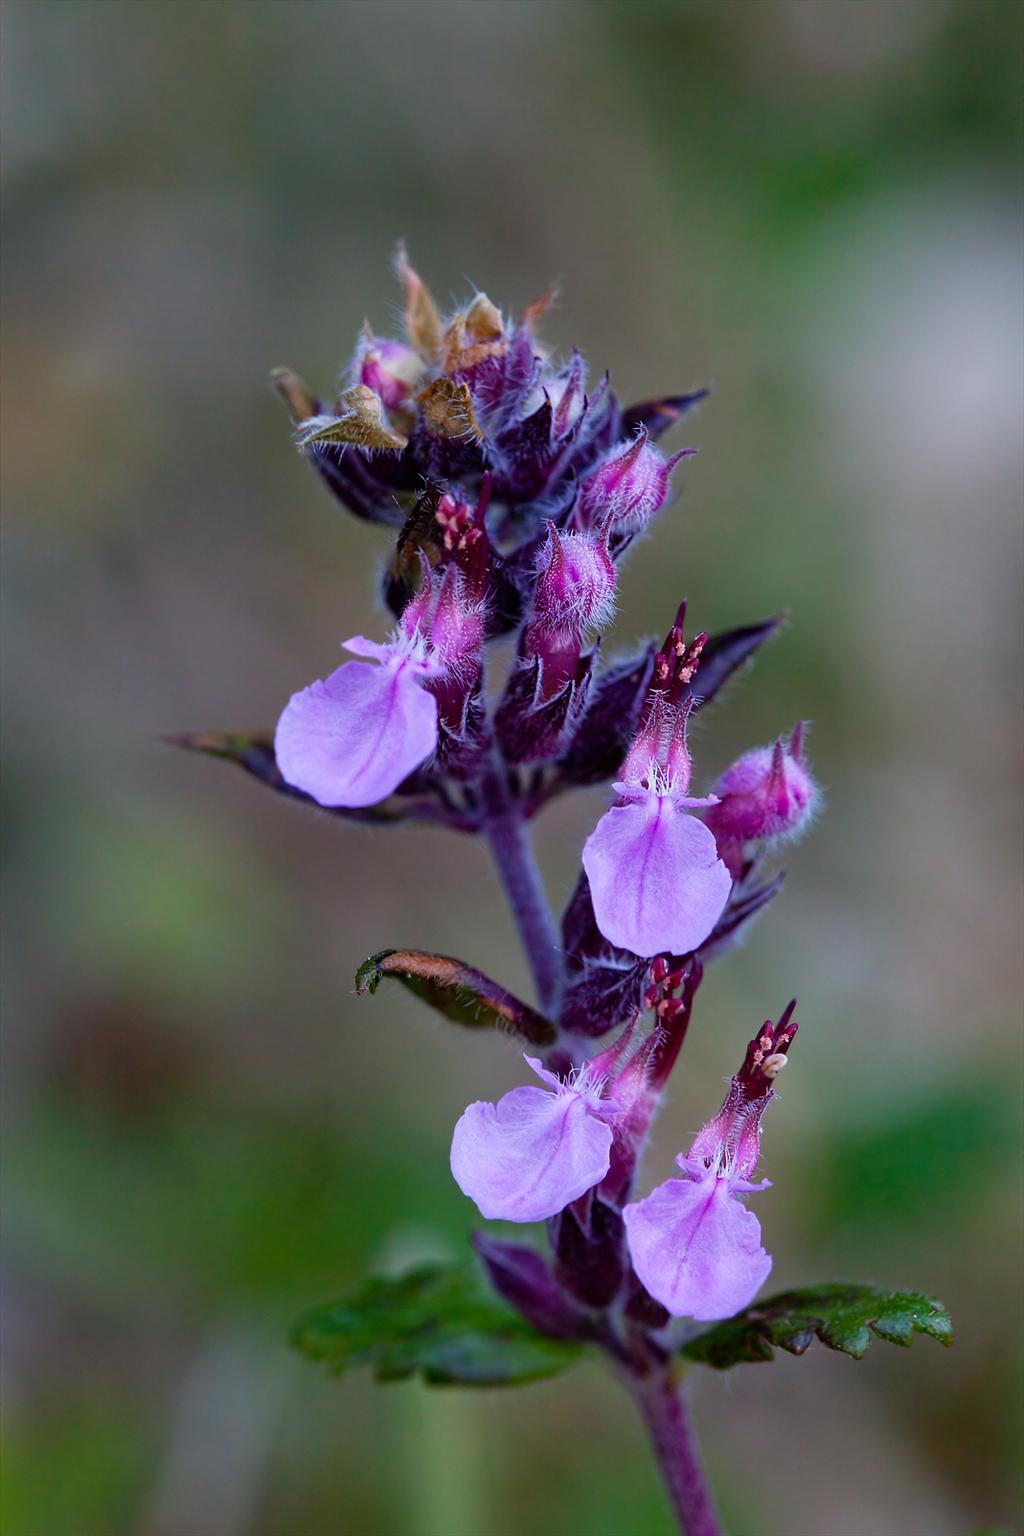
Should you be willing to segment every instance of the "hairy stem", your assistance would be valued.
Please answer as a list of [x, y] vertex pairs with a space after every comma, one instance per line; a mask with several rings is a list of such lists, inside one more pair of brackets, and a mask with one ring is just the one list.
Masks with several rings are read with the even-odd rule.
[[487, 821], [487, 836], [534, 980], [541, 1007], [553, 1013], [559, 1000], [562, 981], [562, 959], [558, 933], [532, 849], [529, 833], [520, 811], [502, 791], [496, 775], [488, 786], [489, 815]]
[[631, 1381], [631, 1388], [647, 1427], [680, 1529], [682, 1536], [722, 1536], [701, 1465], [691, 1416], [681, 1387], [667, 1370], [657, 1370], [648, 1376]]

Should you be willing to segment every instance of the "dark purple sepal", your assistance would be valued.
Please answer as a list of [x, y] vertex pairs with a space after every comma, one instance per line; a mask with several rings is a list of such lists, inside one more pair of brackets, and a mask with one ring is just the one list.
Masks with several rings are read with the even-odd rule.
[[619, 441], [623, 434], [621, 410], [606, 371], [594, 390], [587, 396], [585, 413], [580, 422], [580, 430], [574, 442], [565, 467], [580, 478], [610, 449]]
[[592, 651], [579, 659], [575, 677], [548, 700], [543, 697], [542, 663], [539, 658], [517, 661], [495, 716], [495, 728], [506, 762], [513, 764], [535, 763], [556, 758], [574, 729], [585, 706], [596, 652]]
[[489, 640], [508, 633], [517, 628], [522, 620], [528, 599], [530, 584], [529, 576], [523, 573], [492, 548], [488, 568], [487, 601], [485, 615], [485, 638]]
[[700, 389], [687, 394], [666, 397], [636, 404], [624, 410], [622, 414], [622, 436], [632, 435], [639, 427], [644, 427], [652, 440], [657, 440], [678, 421], [709, 395], [709, 389]]
[[581, 1340], [588, 1335], [588, 1318], [568, 1298], [555, 1281], [542, 1256], [532, 1249], [498, 1241], [480, 1232], [473, 1234], [472, 1241], [493, 1287], [529, 1324], [547, 1336], [569, 1340]]
[[498, 436], [495, 446], [495, 495], [503, 501], [515, 504], [530, 501], [541, 495], [546, 486], [560, 448], [552, 439], [553, 411], [550, 400], [546, 396], [541, 404], [529, 415], [503, 430]]
[[431, 431], [421, 416], [413, 428], [407, 453], [412, 455], [420, 476], [443, 480], [473, 482], [481, 476], [488, 466], [488, 456], [485, 442], [478, 436], [469, 432]]
[[461, 782], [473, 781], [478, 777], [490, 748], [486, 711], [481, 694], [478, 690], [462, 699], [460, 718], [456, 719], [442, 708], [439, 713], [437, 754], [436, 763], [441, 773]]
[[560, 1017], [561, 1026], [570, 1032], [590, 1038], [598, 1038], [634, 1015], [642, 1005], [647, 972], [647, 962], [609, 944], [597, 928], [587, 874], [582, 871], [563, 918], [561, 930], [565, 960], [566, 980]]
[[362, 520], [392, 526], [401, 526], [405, 515], [403, 503], [415, 490], [419, 479], [416, 463], [407, 448], [400, 454], [380, 452], [370, 456], [353, 446], [323, 445], [304, 450], [304, 456], [330, 491], [349, 511]]
[[601, 1308], [608, 1306], [620, 1291], [624, 1270], [624, 1226], [620, 1212], [594, 1195], [588, 1195], [567, 1208], [551, 1221], [552, 1243], [556, 1257], [555, 1274], [561, 1286], [586, 1306]]
[[572, 895], [562, 917], [561, 933], [564, 950], [568, 958], [575, 958], [581, 961], [584, 957], [598, 955], [602, 944], [606, 950], [610, 948], [597, 927], [587, 875], [581, 871]]
[[568, 980], [563, 998], [560, 1016], [561, 1026], [567, 1031], [590, 1038], [598, 1038], [636, 1013], [641, 1004], [645, 985], [646, 964], [633, 956], [606, 946], [608, 958], [586, 959], [578, 969], [567, 961]]
[[684, 691], [679, 700], [681, 705], [692, 693], [694, 713], [712, 700], [722, 687], [763, 644], [774, 636], [782, 625], [785, 615], [779, 614], [768, 620], [712, 635], [702, 649], [698, 668], [688, 691]]
[[670, 1314], [664, 1306], [653, 1298], [642, 1284], [630, 1265], [627, 1278], [626, 1287], [628, 1298], [624, 1310], [626, 1317], [646, 1329], [657, 1331], [665, 1327], [670, 1322]]
[[579, 785], [595, 784], [611, 778], [619, 769], [635, 733], [657, 644], [651, 641], [638, 655], [612, 663], [599, 673], [591, 688], [588, 704], [559, 765], [561, 775], [568, 782]]
[[752, 882], [753, 871], [748, 868], [748, 872], [734, 887], [728, 903], [711, 934], [698, 951], [702, 960], [707, 961], [718, 957], [745, 937], [750, 924], [779, 891], [785, 878], [785, 871], [779, 872], [770, 880], [758, 885]]
[[522, 403], [539, 376], [542, 364], [535, 352], [532, 338], [525, 327], [521, 326], [514, 332], [503, 350], [466, 369], [460, 370], [455, 376], [468, 385], [478, 417], [490, 429], [499, 430], [519, 416]]
[[533, 511], [538, 515], [558, 521], [572, 502], [563, 492], [569, 477], [579, 477], [615, 442], [621, 414], [606, 375], [593, 393], [584, 397], [583, 409], [574, 423], [561, 433], [557, 428], [556, 414], [548, 397], [528, 416], [513, 422], [496, 437], [495, 448], [495, 495], [512, 508], [543, 500]]
[[211, 756], [234, 764], [259, 782], [281, 795], [314, 807], [322, 814], [369, 824], [385, 824], [413, 820], [441, 823], [457, 831], [474, 832], [480, 830], [480, 814], [475, 804], [459, 801], [452, 790], [428, 771], [419, 770], [404, 781], [392, 795], [372, 806], [357, 808], [340, 807], [326, 808], [285, 781], [278, 768], [274, 751], [273, 732], [238, 734], [207, 731], [169, 735], [163, 738], [170, 745]]

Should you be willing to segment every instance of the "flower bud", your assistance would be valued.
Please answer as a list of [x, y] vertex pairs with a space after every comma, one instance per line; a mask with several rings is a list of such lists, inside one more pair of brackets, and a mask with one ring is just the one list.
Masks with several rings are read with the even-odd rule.
[[615, 591], [615, 572], [602, 539], [580, 534], [560, 534], [553, 524], [549, 524], [548, 539], [540, 558], [529, 630], [536, 638], [547, 637], [579, 640], [588, 632], [603, 627], [612, 617]]
[[584, 361], [578, 351], [574, 351], [568, 364], [557, 372], [545, 371], [526, 397], [522, 407], [523, 414], [528, 415], [539, 408], [547, 400], [551, 408], [551, 430], [554, 440], [562, 440], [581, 418], [587, 402], [585, 389], [586, 371]]
[[603, 540], [581, 534], [560, 534], [552, 523], [541, 556], [534, 590], [532, 613], [523, 636], [523, 659], [540, 658], [542, 696], [552, 698], [576, 675], [585, 636], [607, 623], [613, 613], [616, 574]]
[[457, 777], [468, 777], [477, 769], [486, 744], [483, 707], [480, 692], [485, 619], [483, 603], [474, 597], [459, 566], [451, 562], [441, 572], [432, 570], [423, 550], [419, 551], [420, 587], [401, 613], [398, 629], [406, 644], [424, 646], [431, 670], [423, 685], [437, 702], [438, 758], [443, 770]]
[[781, 736], [772, 747], [757, 748], [743, 755], [721, 776], [714, 789], [720, 801], [706, 812], [704, 820], [716, 837], [723, 857], [732, 866], [738, 864], [745, 843], [765, 839], [788, 839], [798, 836], [807, 826], [814, 812], [819, 791], [802, 757], [803, 722], [793, 729], [788, 745]]
[[423, 362], [415, 351], [403, 343], [390, 340], [378, 340], [366, 331], [361, 341], [356, 360], [357, 383], [374, 390], [388, 410], [395, 410], [405, 405], [424, 374]]
[[649, 441], [646, 430], [642, 426], [632, 442], [613, 449], [599, 466], [582, 482], [577, 517], [582, 527], [608, 529], [614, 525], [616, 532], [637, 531], [651, 520], [666, 500], [672, 469], [687, 450], [668, 459]]
[[457, 566], [449, 564], [441, 581], [430, 629], [431, 645], [446, 676], [463, 682], [478, 677], [481, 664], [484, 634], [483, 606], [468, 596], [465, 582]]

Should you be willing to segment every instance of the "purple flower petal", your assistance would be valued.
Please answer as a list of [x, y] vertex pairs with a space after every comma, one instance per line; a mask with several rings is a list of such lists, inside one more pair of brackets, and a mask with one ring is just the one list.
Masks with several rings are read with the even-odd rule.
[[623, 1213], [633, 1267], [649, 1293], [673, 1314], [707, 1321], [728, 1317], [749, 1304], [769, 1274], [773, 1260], [762, 1248], [759, 1221], [735, 1196], [736, 1183], [728, 1177], [710, 1173], [700, 1179], [672, 1179], [659, 1186], [644, 1200], [625, 1206]]
[[395, 653], [394, 643], [378, 642], [361, 635], [355, 635], [342, 643], [342, 648], [350, 652], [354, 656], [377, 661], [383, 664], [392, 659]]
[[711, 932], [729, 897], [732, 878], [719, 856], [713, 834], [671, 797], [651, 793], [612, 808], [603, 816], [583, 848], [583, 863], [589, 879], [595, 917], [600, 931], [610, 943], [645, 958], [663, 953], [684, 954], [697, 948]]
[[570, 1090], [554, 1093], [532, 1086], [515, 1088], [494, 1104], [480, 1101], [469, 1105], [454, 1129], [451, 1152], [451, 1170], [458, 1185], [486, 1218], [518, 1222], [540, 1221], [554, 1215], [599, 1183], [609, 1169], [612, 1129], [594, 1114], [585, 1094]]
[[[369, 806], [386, 797], [435, 750], [437, 741], [437, 701], [419, 685], [422, 667], [409, 657], [388, 653], [381, 666], [347, 661], [324, 681], [318, 681], [293, 696], [278, 721], [275, 739], [276, 761], [285, 780], [324, 806]], [[371, 643], [358, 639], [349, 646], [364, 655]]]

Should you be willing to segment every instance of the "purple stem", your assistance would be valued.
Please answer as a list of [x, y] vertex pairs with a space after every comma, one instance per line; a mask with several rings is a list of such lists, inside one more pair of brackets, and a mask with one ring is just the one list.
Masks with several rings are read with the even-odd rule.
[[[563, 981], [563, 960], [559, 936], [533, 853], [530, 836], [520, 808], [508, 794], [501, 760], [484, 782], [485, 830], [530, 967], [541, 1005], [553, 1018], [557, 1013]], [[606, 1339], [607, 1346], [619, 1361], [646, 1425], [682, 1536], [722, 1536], [700, 1463], [692, 1421], [681, 1390], [669, 1369], [660, 1363], [646, 1369]]]
[[641, 1378], [631, 1377], [630, 1386], [646, 1424], [681, 1532], [683, 1536], [722, 1536], [700, 1461], [691, 1417], [682, 1390], [669, 1372], [661, 1369]]
[[559, 1000], [563, 976], [562, 954], [558, 933], [534, 856], [529, 833], [520, 811], [508, 798], [500, 775], [494, 773], [485, 786], [486, 817], [485, 828], [489, 842], [533, 977], [542, 1009], [554, 1015]]

